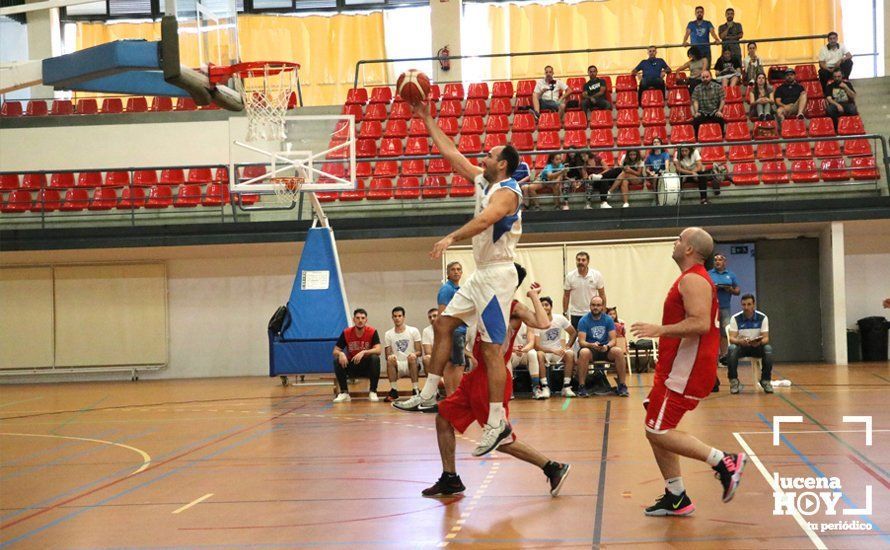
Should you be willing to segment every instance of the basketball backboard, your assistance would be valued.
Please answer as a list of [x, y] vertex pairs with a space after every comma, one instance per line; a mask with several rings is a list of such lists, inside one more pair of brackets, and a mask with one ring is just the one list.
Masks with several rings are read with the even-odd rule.
[[175, 15], [178, 25], [178, 36], [180, 61], [182, 65], [196, 69], [206, 74], [208, 66], [230, 66], [240, 61], [237, 27], [237, 0], [167, 0], [165, 15]]

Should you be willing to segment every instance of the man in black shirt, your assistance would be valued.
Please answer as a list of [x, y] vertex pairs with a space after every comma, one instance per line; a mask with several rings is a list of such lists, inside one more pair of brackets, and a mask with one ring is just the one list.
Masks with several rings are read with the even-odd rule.
[[721, 56], [715, 64], [715, 70], [717, 74], [716, 80], [725, 86], [738, 86], [741, 75], [741, 62], [734, 57], [732, 51], [728, 49], [724, 49]]
[[800, 84], [796, 82], [796, 74], [794, 70], [790, 68], [786, 71], [785, 78], [785, 82], [775, 89], [774, 96], [777, 107], [777, 117], [780, 123], [787, 117], [792, 117], [803, 118], [803, 113], [807, 99], [807, 95], [805, 89]]
[[583, 88], [582, 103], [582, 109], [587, 113], [593, 110], [611, 110], [611, 105], [608, 99], [606, 80], [597, 77], [598, 71], [596, 65], [592, 65], [587, 68], [589, 79]]
[[843, 71], [840, 67], [833, 70], [833, 80], [828, 83], [825, 90], [825, 95], [827, 103], [826, 110], [827, 114], [833, 119], [836, 128], [839, 117], [843, 115], [855, 115], [859, 113], [855, 103], [856, 93], [851, 83], [843, 78]]

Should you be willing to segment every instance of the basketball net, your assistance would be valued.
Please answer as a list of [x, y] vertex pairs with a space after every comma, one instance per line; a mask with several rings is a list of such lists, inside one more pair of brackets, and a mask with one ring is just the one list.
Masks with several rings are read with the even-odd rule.
[[236, 89], [241, 94], [248, 121], [248, 128], [246, 138], [247, 142], [262, 141], [283, 141], [287, 138], [284, 123], [284, 119], [290, 99], [296, 88], [298, 64], [285, 62], [249, 62], [235, 65], [233, 71]]

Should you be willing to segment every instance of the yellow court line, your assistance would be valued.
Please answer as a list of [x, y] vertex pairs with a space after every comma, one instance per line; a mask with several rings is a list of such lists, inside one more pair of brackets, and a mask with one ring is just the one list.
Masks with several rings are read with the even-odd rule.
[[207, 499], [213, 496], [213, 493], [208, 493], [203, 496], [198, 498], [187, 504], [173, 511], [172, 514], [178, 514], [183, 511], [194, 506]]
[[137, 469], [126, 476], [128, 477], [137, 474], [148, 468], [151, 462], [151, 458], [149, 454], [142, 450], [125, 444], [110, 441], [88, 438], [50, 434], [40, 434], [18, 433], [0, 432], [0, 436], [44, 437], [47, 438], [54, 438], [83, 441], [96, 443], [120, 447], [137, 453], [142, 457], [143, 461], [142, 465]]

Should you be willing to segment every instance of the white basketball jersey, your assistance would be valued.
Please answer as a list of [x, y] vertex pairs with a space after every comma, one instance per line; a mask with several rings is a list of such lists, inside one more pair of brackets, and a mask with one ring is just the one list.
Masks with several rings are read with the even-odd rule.
[[475, 180], [475, 197], [476, 201], [475, 214], [478, 215], [488, 206], [491, 196], [500, 189], [508, 189], [517, 194], [518, 198], [517, 208], [513, 213], [502, 218], [471, 239], [476, 266], [514, 261], [516, 246], [521, 236], [521, 205], [522, 193], [516, 181], [511, 178], [490, 185], [481, 173]]

